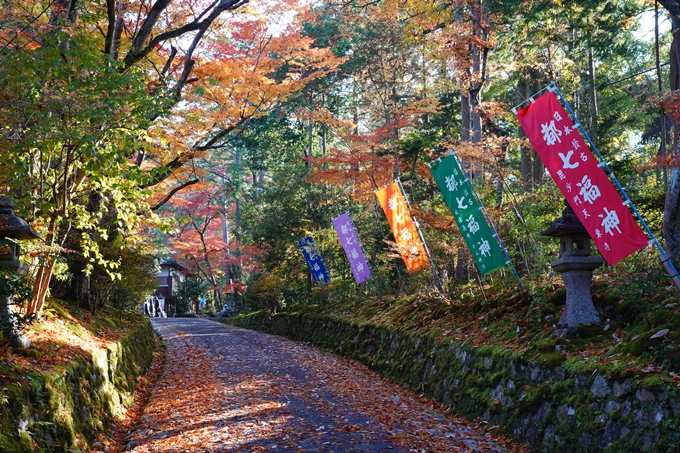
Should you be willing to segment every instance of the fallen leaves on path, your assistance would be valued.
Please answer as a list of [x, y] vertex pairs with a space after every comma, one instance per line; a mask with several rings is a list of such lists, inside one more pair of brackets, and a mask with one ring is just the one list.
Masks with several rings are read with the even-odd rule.
[[[289, 340], [219, 325], [222, 332], [238, 332], [249, 349], [248, 356], [229, 354], [230, 348], [236, 348], [235, 336], [211, 340], [180, 332], [170, 322], [166, 327], [167, 359], [162, 376], [153, 386], [153, 394], [135, 429], [123, 443], [110, 443], [106, 449], [110, 453], [126, 450], [138, 453], [155, 452], [243, 452], [276, 451], [305, 452], [309, 451], [340, 452], [396, 451], [407, 452], [524, 452], [522, 448], [473, 427], [470, 422], [452, 417], [435, 404], [383, 379], [359, 364]], [[217, 341], [221, 349], [208, 349], [202, 341]]]

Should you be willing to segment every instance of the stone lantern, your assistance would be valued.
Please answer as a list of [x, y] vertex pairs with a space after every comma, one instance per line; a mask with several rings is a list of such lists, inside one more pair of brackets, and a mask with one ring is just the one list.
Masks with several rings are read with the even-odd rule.
[[[39, 234], [35, 232], [27, 222], [14, 214], [14, 204], [12, 200], [6, 197], [0, 197], [0, 268], [23, 277], [28, 271], [28, 265], [19, 261], [20, 249], [19, 241], [23, 240], [40, 238]], [[6, 294], [0, 290], [0, 320], [6, 320], [15, 311], [11, 293]], [[3, 328], [3, 333], [14, 345], [27, 346], [28, 341], [20, 336], [15, 324], [10, 321]]]
[[590, 238], [585, 228], [573, 210], [565, 201], [566, 206], [561, 217], [553, 221], [548, 229], [539, 233], [544, 236], [558, 237], [560, 241], [560, 257], [550, 263], [555, 272], [560, 273], [566, 289], [566, 302], [564, 312], [557, 326], [556, 335], [563, 335], [571, 329], [583, 324], [599, 324], [600, 320], [592, 300], [590, 287], [594, 270], [602, 265], [604, 261], [602, 257], [590, 256], [591, 249]]

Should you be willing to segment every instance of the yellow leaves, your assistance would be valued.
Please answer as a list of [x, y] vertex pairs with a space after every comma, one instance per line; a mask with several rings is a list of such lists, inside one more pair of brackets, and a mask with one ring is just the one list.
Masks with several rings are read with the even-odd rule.
[[441, 106], [438, 100], [434, 98], [425, 98], [425, 99], [413, 101], [400, 110], [402, 116], [414, 118], [426, 114], [438, 114], [441, 110]]
[[336, 130], [341, 135], [347, 135], [352, 133], [357, 126], [352, 120], [337, 118], [328, 110], [324, 108], [319, 108], [315, 110], [311, 110], [304, 108], [298, 108], [294, 116], [299, 119], [316, 123], [325, 124]]

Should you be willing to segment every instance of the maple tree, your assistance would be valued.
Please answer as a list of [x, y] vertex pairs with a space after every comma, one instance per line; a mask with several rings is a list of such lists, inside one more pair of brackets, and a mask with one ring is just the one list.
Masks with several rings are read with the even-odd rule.
[[[18, 4], [4, 11], [3, 86], [3, 148], [10, 150], [3, 186], [18, 199], [19, 212], [45, 234], [45, 241], [34, 251], [34, 296], [27, 312], [39, 314], [55, 267], [63, 269], [63, 251], [72, 250], [82, 259], [68, 270], [76, 279], [98, 268], [117, 274], [116, 255], [102, 252], [108, 242], [121, 245], [144, 239], [134, 233], [144, 220], [165, 229], [170, 219], [163, 210], [183, 191], [191, 192], [183, 201], [201, 198], [193, 193], [228, 180], [233, 187], [224, 192], [225, 220], [234, 236], [243, 240], [234, 248], [261, 245], [254, 222], [240, 223], [241, 211], [254, 212], [264, 204], [274, 213], [289, 199], [260, 196], [287, 172], [303, 174], [298, 156], [312, 172], [309, 180], [321, 185], [319, 191], [344, 190], [351, 202], [338, 195], [314, 198], [301, 213], [314, 226], [325, 230], [330, 224], [317, 218], [320, 211], [332, 216], [340, 207], [353, 206], [370, 245], [373, 265], [389, 261], [391, 238], [371, 193], [399, 176], [435, 254], [434, 261], [450, 274], [449, 262], [464, 247], [436, 191], [425, 163], [456, 147], [476, 179], [481, 194], [494, 206], [493, 219], [517, 218], [527, 231], [535, 219], [523, 219], [521, 197], [530, 198], [544, 177], [525, 142], [510, 139], [517, 129], [508, 110], [518, 96], [525, 96], [539, 86], [528, 79], [546, 80], [559, 73], [566, 88], [575, 94], [577, 112], [600, 143], [617, 147], [638, 130], [629, 123], [647, 117], [642, 98], [603, 108], [610, 101], [621, 102], [615, 84], [598, 87], [596, 76], [610, 81], [629, 71], [626, 62], [642, 54], [629, 33], [640, 6], [615, 3], [598, 6], [596, 18], [584, 1], [547, 8], [540, 2], [451, 1], [436, 5], [415, 0], [407, 1], [320, 3], [308, 8], [292, 0], [250, 6], [247, 1], [119, 3], [72, 2], [63, 0], [50, 5]], [[215, 263], [213, 288], [248, 283], [234, 278], [248, 255], [240, 255], [239, 264]], [[275, 237], [275, 229], [267, 233], [273, 250], [268, 263], [275, 269], [290, 252], [288, 237]], [[542, 253], [535, 239], [516, 239], [515, 258]], [[625, 178], [633, 181], [634, 167], [623, 158], [617, 160]], [[516, 235], [518, 225], [502, 219], [499, 226]], [[516, 177], [524, 182], [522, 197], [514, 193]], [[647, 150], [640, 148], [634, 159], [645, 160]], [[276, 24], [277, 11], [287, 11], [286, 18]], [[497, 41], [495, 32], [503, 32], [505, 41]], [[608, 50], [609, 39], [616, 39], [614, 50]], [[178, 239], [177, 252], [187, 246]], [[475, 274], [469, 266], [462, 273]]]
[[207, 289], [212, 291], [216, 308], [223, 306], [223, 293], [233, 293], [237, 300], [243, 293], [243, 285], [236, 276], [234, 268], [238, 267], [239, 274], [247, 276], [258, 270], [260, 261], [266, 256], [267, 248], [259, 244], [245, 245], [239, 243], [237, 239], [227, 237], [225, 218], [230, 214], [224, 202], [225, 196], [221, 187], [204, 182], [197, 184], [198, 191], [193, 191], [173, 197], [163, 214], [175, 219], [177, 223], [167, 240], [169, 251], [180, 259], [189, 273], [207, 283]]
[[[6, 187], [19, 201], [20, 211], [44, 233], [44, 250], [35, 270], [33, 299], [26, 309], [28, 314], [40, 315], [57, 259], [69, 231], [78, 231], [87, 274], [96, 265], [106, 267], [115, 277], [116, 260], [105, 260], [99, 250], [99, 242], [111, 235], [96, 225], [105, 209], [116, 211], [121, 229], [112, 234], [131, 241], [134, 235], [122, 234], [134, 228], [179, 191], [199, 181], [188, 164], [228, 142], [228, 135], [237, 132], [249, 119], [261, 115], [309, 81], [331, 71], [339, 62], [327, 50], [310, 48], [311, 40], [300, 37], [291, 26], [275, 35], [268, 31], [270, 24], [262, 15], [272, 10], [252, 10], [227, 26], [222, 14], [242, 8], [248, 1], [176, 2], [162, 0], [138, 8], [134, 2], [107, 2], [107, 9], [94, 2], [58, 1], [41, 9], [19, 5], [4, 13], [15, 32], [6, 33], [3, 58], [4, 86], [5, 146], [19, 157], [8, 162]], [[294, 10], [294, 2], [282, 2], [269, 8], [283, 5]]]
[[[168, 108], [167, 99], [178, 101], [193, 64], [191, 50], [185, 57], [184, 70], [165, 98], [158, 97], [145, 86], [143, 73], [134, 68], [160, 43], [193, 30], [199, 31], [194, 40], [195, 45], [215, 19], [224, 11], [240, 6], [240, 2], [222, 2], [207, 9], [208, 16], [202, 21], [190, 20], [188, 25], [172, 30], [177, 23], [169, 22], [169, 28], [151, 37], [161, 15], [172, 2], [158, 1], [150, 8], [141, 8], [134, 17], [125, 14], [132, 5], [119, 4], [118, 18], [112, 1], [108, 10], [93, 2], [58, 1], [41, 8], [19, 4], [4, 13], [15, 27], [6, 37], [3, 55], [3, 117], [8, 124], [3, 135], [4, 147], [11, 152], [3, 183], [17, 199], [20, 207], [44, 234], [46, 250], [37, 266], [32, 301], [25, 307], [28, 315], [40, 315], [55, 265], [56, 256], [72, 226], [87, 233], [81, 235], [85, 257], [90, 256], [87, 272], [96, 264], [115, 269], [117, 262], [104, 260], [95, 237], [107, 235], [96, 225], [104, 209], [115, 209], [121, 229], [132, 230], [139, 221], [145, 193], [138, 188], [149, 178], [127, 161], [131, 149], [146, 149], [140, 137], [154, 119]], [[107, 30], [105, 39], [94, 31], [100, 24]], [[124, 56], [119, 63], [117, 57], [124, 52]], [[134, 19], [126, 25], [125, 19]]]
[[171, 242], [171, 248], [175, 255], [180, 256], [193, 272], [199, 274], [210, 286], [215, 296], [215, 302], [221, 304], [221, 293], [218, 283], [218, 278], [224, 271], [228, 254], [228, 245], [222, 235], [222, 219], [225, 214], [220, 194], [215, 187], [208, 187], [204, 184], [199, 184], [198, 191], [189, 193], [185, 196], [180, 195], [173, 198], [172, 203], [175, 208], [172, 213], [178, 218], [179, 223], [175, 236]]

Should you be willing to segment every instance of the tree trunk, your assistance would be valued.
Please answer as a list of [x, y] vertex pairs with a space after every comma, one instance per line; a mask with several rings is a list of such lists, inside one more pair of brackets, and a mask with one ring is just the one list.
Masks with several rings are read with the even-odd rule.
[[592, 48], [589, 48], [588, 53], [588, 73], [590, 101], [590, 128], [589, 134], [592, 141], [596, 147], [598, 144], [598, 130], [597, 125], [599, 113], [598, 111], [597, 94], [595, 83], [595, 69]]
[[[527, 144], [521, 146], [520, 151], [522, 187], [526, 191], [530, 191], [538, 187], [542, 184], [545, 169], [543, 164], [533, 147]], [[530, 68], [524, 80], [518, 84], [518, 91], [521, 97], [520, 102], [524, 101], [532, 96], [540, 90], [543, 78], [540, 72], [532, 68]], [[525, 137], [524, 132], [520, 129], [520, 135]]]
[[42, 265], [38, 268], [33, 285], [32, 298], [27, 306], [25, 315], [33, 315], [40, 319], [41, 314], [49, 287], [54, 266], [54, 260], [48, 257]]
[[[659, 25], [658, 2], [655, 2], [655, 62], [656, 68], [658, 90], [661, 96], [663, 92], [663, 84], [660, 58]], [[658, 155], [663, 156], [667, 154], [667, 142], [668, 140], [666, 114], [663, 106], [659, 107], [660, 119], [660, 145]], [[668, 189], [668, 168], [664, 165], [663, 170], [664, 189]]]
[[675, 167], [670, 170], [669, 184], [665, 202], [663, 222], [663, 237], [664, 237], [668, 254], [676, 268], [680, 268], [680, 168]]
[[[461, 142], [471, 142], [471, 124], [470, 93], [461, 91], [460, 101], [461, 103]], [[458, 249], [457, 259], [455, 259], [455, 270], [453, 274], [454, 281], [459, 282], [464, 281], [466, 276], [467, 262], [464, 246]]]
[[[676, 268], [680, 267], [680, 170], [677, 166], [670, 170], [669, 184], [665, 202], [663, 221], [663, 236], [665, 240], [667, 252]], [[671, 63], [670, 74], [670, 85], [671, 91], [679, 90], [680, 84], [680, 73], [679, 69], [680, 57], [680, 18], [673, 14], [671, 17], [673, 36], [670, 59]], [[675, 153], [679, 155], [678, 142], [678, 126], [676, 122], [674, 126]]]
[[312, 274], [311, 270], [308, 265], [307, 268], [307, 293], [309, 298], [311, 299], [312, 295], [313, 282], [312, 281]]
[[466, 250], [464, 246], [458, 249], [458, 253], [455, 271], [454, 277], [454, 281], [459, 282], [468, 281], [468, 258]]
[[311, 168], [312, 164], [313, 150], [313, 123], [310, 121], [308, 128], [308, 138], [307, 161], [307, 167]]
[[392, 128], [391, 141], [391, 145], [394, 152], [395, 162], [395, 179], [399, 179], [401, 174], [399, 150], [397, 144], [399, 137], [399, 130], [397, 125], [396, 110], [398, 104], [399, 98], [396, 91], [396, 87], [392, 87], [391, 103], [392, 111], [386, 112], [386, 124], [389, 128], [390, 120], [395, 120]]
[[460, 101], [461, 105], [461, 142], [469, 142], [471, 139], [471, 125], [470, 104], [470, 100], [468, 94], [461, 91]]

